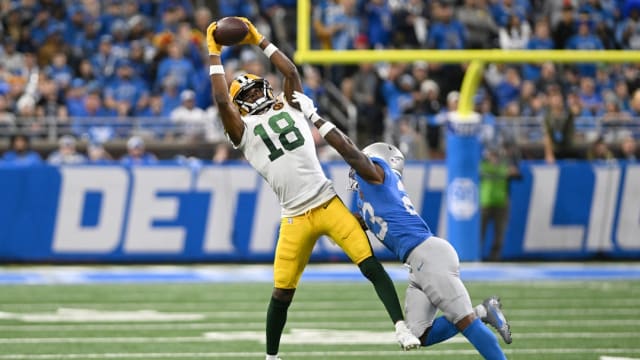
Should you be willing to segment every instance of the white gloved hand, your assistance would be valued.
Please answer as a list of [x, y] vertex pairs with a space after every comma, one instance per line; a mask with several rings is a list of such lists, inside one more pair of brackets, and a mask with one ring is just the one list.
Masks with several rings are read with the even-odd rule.
[[305, 95], [305, 94], [298, 91], [294, 91], [292, 96], [293, 98], [292, 102], [299, 104], [300, 109], [307, 119], [311, 119], [311, 117], [318, 111], [314, 104], [312, 99]]

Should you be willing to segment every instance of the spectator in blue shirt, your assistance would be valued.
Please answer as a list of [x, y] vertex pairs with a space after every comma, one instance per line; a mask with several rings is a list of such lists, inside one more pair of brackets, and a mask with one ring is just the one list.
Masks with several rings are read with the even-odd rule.
[[126, 21], [122, 19], [116, 19], [111, 25], [110, 31], [113, 38], [111, 53], [113, 55], [118, 59], [127, 58], [129, 54], [130, 44], [128, 37], [129, 33], [129, 29], [128, 25]]
[[257, 7], [254, 1], [242, 0], [218, 0], [218, 7], [220, 18], [230, 16], [239, 16], [249, 18], [253, 18], [257, 11]]
[[113, 135], [114, 131], [106, 122], [105, 118], [114, 117], [116, 112], [110, 110], [103, 106], [100, 89], [88, 89], [87, 94], [84, 98], [83, 105], [80, 109], [74, 109], [73, 113], [69, 112], [72, 119], [72, 129], [76, 135], [81, 136], [97, 132], [101, 133], [101, 140], [109, 140]]
[[331, 42], [333, 50], [342, 50], [353, 49], [355, 40], [360, 32], [361, 22], [356, 10], [356, 0], [344, 0], [334, 7], [332, 9], [327, 15], [327, 27], [331, 28], [332, 36]]
[[178, 92], [188, 88], [193, 88], [193, 82], [195, 78], [195, 70], [191, 62], [185, 58], [182, 45], [174, 41], [169, 44], [167, 48], [168, 53], [168, 57], [161, 60], [158, 66], [157, 79], [157, 85], [161, 84], [169, 75], [177, 81]]
[[[462, 23], [453, 18], [453, 9], [451, 3], [445, 0], [440, 0], [432, 3], [432, 8], [433, 22], [429, 30], [427, 41], [427, 47], [434, 49], [457, 50], [466, 48], [466, 30]], [[435, 63], [430, 63], [430, 77], [439, 84], [441, 96], [460, 89], [463, 73], [461, 66], [457, 64], [448, 64], [442, 65]]]
[[497, 105], [499, 109], [504, 109], [509, 102], [517, 101], [520, 95], [520, 90], [522, 81], [517, 69], [513, 67], [510, 67], [506, 70], [504, 78], [494, 89], [495, 97], [496, 95]]
[[594, 116], [601, 115], [604, 109], [604, 102], [602, 97], [596, 90], [595, 82], [593, 78], [587, 77], [582, 77], [580, 80], [580, 87], [578, 95], [583, 106], [590, 114]]
[[[586, 21], [581, 21], [578, 25], [578, 33], [570, 38], [567, 43], [567, 49], [592, 51], [597, 50], [603, 50], [604, 47], [600, 39], [592, 32], [590, 23]], [[585, 76], [594, 77], [596, 74], [596, 68], [595, 64], [579, 64], [575, 66], [581, 76]]]
[[55, 82], [59, 89], [66, 89], [70, 83], [72, 79], [73, 75], [73, 71], [71, 67], [67, 64], [67, 57], [65, 53], [61, 52], [54, 53], [52, 64], [45, 68], [45, 74], [51, 79]]
[[130, 60], [126, 59], [120, 59], [116, 64], [116, 77], [106, 87], [104, 92], [105, 98], [105, 104], [107, 108], [114, 110], [124, 105], [128, 109], [126, 113], [131, 114], [146, 107], [148, 103], [149, 93], [145, 83], [140, 77], [136, 76]]
[[599, 0], [589, 0], [585, 1], [581, 1], [578, 10], [581, 13], [587, 14], [590, 19], [596, 24], [602, 24], [608, 28], [613, 28], [615, 21], [615, 14], [609, 8], [605, 7], [603, 3]]
[[529, 0], [502, 0], [498, 1], [491, 1], [490, 11], [495, 21], [498, 26], [506, 26], [509, 21], [509, 17], [512, 15], [518, 16], [522, 21], [526, 21], [527, 18], [531, 13], [532, 8]]
[[22, 134], [16, 134], [11, 137], [9, 150], [4, 153], [1, 160], [6, 164], [21, 166], [29, 166], [43, 163], [39, 154], [30, 148], [30, 139], [26, 136]]
[[369, 42], [373, 48], [385, 48], [389, 47], [393, 28], [392, 19], [393, 15], [390, 6], [386, 0], [371, 0], [365, 6], [367, 25], [367, 34]]
[[[554, 43], [550, 36], [550, 30], [548, 21], [545, 19], [540, 19], [535, 23], [534, 34], [527, 43], [526, 49], [531, 50], [549, 50], [554, 49]], [[540, 65], [528, 64], [523, 65], [523, 78], [526, 80], [537, 81], [540, 76]]]
[[149, 105], [144, 109], [136, 114], [145, 132], [149, 133], [156, 138], [163, 138], [172, 132], [173, 125], [169, 118], [169, 113], [164, 113], [165, 109], [162, 99], [162, 94], [158, 93], [153, 93], [150, 97]]
[[111, 51], [112, 47], [113, 37], [109, 34], [100, 36], [98, 51], [91, 58], [91, 63], [96, 71], [98, 80], [104, 82], [110, 79], [114, 71], [114, 66], [117, 59]]
[[145, 52], [147, 44], [146, 44], [141, 40], [135, 40], [131, 42], [130, 47], [129, 60], [136, 76], [141, 78], [144, 81], [146, 88], [150, 89], [154, 82], [151, 66], [145, 58]]
[[180, 21], [184, 20], [188, 17], [192, 16], [193, 10], [192, 1], [188, 0], [164, 0], [158, 2], [156, 9], [156, 17], [160, 16], [168, 11], [175, 11], [179, 13]]
[[[67, 17], [65, 23], [66, 24], [65, 28], [64, 39], [67, 44], [77, 45], [84, 40], [85, 22], [89, 20], [89, 18], [81, 4], [73, 4], [67, 8]], [[82, 56], [81, 48], [77, 49], [74, 45], [73, 49], [81, 52], [73, 55], [78, 56]]]
[[72, 80], [69, 88], [66, 93], [65, 99], [65, 103], [69, 116], [75, 116], [81, 112], [84, 107], [84, 100], [86, 92], [86, 85], [85, 81], [81, 78], [76, 78]]
[[530, 50], [542, 50], [553, 49], [554, 45], [553, 41], [550, 36], [550, 29], [549, 24], [547, 20], [543, 18], [536, 21], [534, 28], [534, 33], [527, 44], [526, 48]]
[[427, 43], [429, 48], [436, 49], [456, 50], [465, 48], [466, 38], [466, 31], [463, 25], [457, 20], [453, 18], [453, 7], [446, 1], [439, 0], [433, 4], [433, 13], [434, 21], [431, 26], [429, 31]]
[[162, 111], [163, 115], [168, 117], [171, 112], [181, 104], [181, 101], [179, 97], [180, 92], [178, 89], [178, 81], [172, 76], [167, 76], [163, 82], [162, 91], [161, 95], [162, 99], [163, 110]]
[[127, 155], [123, 156], [120, 161], [124, 165], [146, 165], [153, 164], [157, 162], [157, 157], [153, 154], [145, 150], [145, 145], [144, 141], [141, 137], [137, 136], [131, 136], [127, 142]]
[[52, 31], [57, 30], [60, 23], [54, 18], [51, 15], [48, 11], [40, 10], [36, 15], [36, 16], [31, 24], [30, 35], [31, 40], [33, 45], [37, 47], [43, 44]]
[[[170, 0], [163, 4], [157, 12], [156, 18], [162, 21], [156, 21], [156, 25], [155, 30], [157, 33], [164, 32], [168, 32], [175, 33], [177, 29], [178, 24], [183, 21], [187, 20], [187, 14], [184, 7], [172, 0]], [[188, 0], [184, 1], [188, 3]]]
[[[110, 34], [112, 29], [112, 24], [117, 20], [122, 18], [122, 0], [110, 0], [104, 2], [103, 6], [103, 10], [100, 14], [100, 18], [97, 20], [101, 23], [101, 28], [100, 32], [102, 36], [103, 35]], [[132, 1], [134, 0], [127, 0]]]
[[186, 22], [183, 22], [178, 25], [176, 36], [176, 40], [183, 46], [185, 58], [189, 60], [195, 69], [199, 69], [204, 68], [204, 64], [202, 54], [202, 38], [196, 35], [190, 23]]
[[[381, 90], [383, 96], [386, 101], [387, 109], [387, 116], [391, 122], [392, 126], [395, 127], [398, 121], [402, 116], [407, 108], [413, 107], [413, 98], [412, 91], [415, 86], [415, 80], [408, 74], [404, 72], [406, 66], [403, 64], [392, 64], [389, 70], [388, 78], [382, 83]], [[393, 131], [394, 129], [389, 129]]]
[[77, 34], [75, 42], [70, 44], [73, 55], [77, 57], [77, 54], [82, 54], [83, 57], [88, 58], [97, 53], [100, 43], [101, 38], [100, 31], [100, 23], [91, 18], [89, 20], [85, 21], [83, 31]]

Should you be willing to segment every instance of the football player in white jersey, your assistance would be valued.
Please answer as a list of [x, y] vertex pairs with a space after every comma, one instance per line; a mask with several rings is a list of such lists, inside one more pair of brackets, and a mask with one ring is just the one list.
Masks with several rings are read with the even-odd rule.
[[[294, 101], [299, 104], [306, 117], [312, 121], [323, 133], [325, 140], [338, 151], [352, 168], [351, 177], [352, 189], [358, 191], [358, 206], [363, 224], [390, 250], [410, 268], [409, 284], [406, 294], [406, 308], [407, 322], [414, 334], [420, 338], [423, 346], [429, 346], [443, 341], [461, 332], [486, 360], [506, 360], [505, 356], [494, 335], [483, 322], [488, 323], [495, 327], [506, 342], [511, 343], [510, 327], [503, 314], [498, 298], [492, 296], [473, 309], [469, 295], [459, 276], [459, 260], [455, 249], [445, 240], [434, 236], [429, 227], [416, 211], [404, 188], [402, 177], [405, 158], [395, 146], [384, 143], [374, 143], [360, 151], [348, 137], [317, 115], [313, 101], [302, 93], [294, 92]], [[443, 316], [435, 318], [438, 309], [443, 312]]]
[[293, 91], [302, 91], [301, 79], [295, 65], [269, 41], [265, 39], [247, 19], [243, 19], [249, 28], [249, 33], [241, 43], [259, 46], [284, 78], [283, 86], [284, 94], [276, 97], [266, 79], [252, 74], [244, 74], [236, 77], [228, 88], [220, 56], [221, 45], [217, 44], [213, 36], [216, 26], [214, 21], [207, 30], [207, 42], [210, 58], [210, 74], [214, 98], [227, 135], [233, 146], [241, 150], [249, 162], [262, 176], [277, 195], [282, 209], [282, 216], [274, 263], [274, 287], [267, 312], [266, 327], [266, 360], [279, 360], [278, 353], [281, 335], [286, 321], [287, 312], [300, 278], [318, 238], [323, 235], [329, 236], [360, 269], [366, 278], [370, 280], [396, 327], [396, 339], [405, 350], [416, 348], [421, 344], [405, 324], [400, 304], [392, 281], [380, 263], [374, 256], [366, 235], [358, 221], [336, 195], [332, 182], [325, 175], [317, 157], [310, 126], [298, 106], [291, 103]]

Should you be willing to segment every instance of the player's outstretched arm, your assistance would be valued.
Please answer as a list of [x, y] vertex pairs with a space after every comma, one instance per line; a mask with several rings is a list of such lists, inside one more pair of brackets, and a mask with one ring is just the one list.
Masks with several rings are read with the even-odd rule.
[[361, 152], [349, 137], [337, 128], [334, 124], [323, 119], [318, 114], [312, 100], [301, 92], [295, 91], [293, 95], [294, 102], [298, 103], [306, 118], [312, 121], [328, 144], [337, 150], [347, 163], [365, 180], [370, 183], [379, 184], [384, 181], [384, 172], [382, 168], [371, 161], [368, 156]]
[[294, 63], [272, 43], [261, 34], [258, 31], [252, 23], [246, 18], [241, 17], [240, 19], [247, 25], [249, 29], [248, 33], [241, 43], [259, 46], [272, 63], [284, 77], [283, 88], [286, 99], [290, 104], [294, 104], [292, 96], [294, 91], [302, 91], [302, 82], [298, 71]]
[[[271, 53], [270, 60], [278, 70], [284, 75], [283, 88], [284, 94], [288, 103], [295, 105], [293, 101], [293, 95], [294, 91], [302, 92], [302, 82], [298, 71], [295, 65], [284, 53], [279, 50], [271, 43], [265, 39], [259, 45], [263, 50], [265, 54]], [[274, 52], [269, 51], [270, 47], [275, 48]]]
[[210, 78], [212, 86], [213, 97], [218, 109], [225, 131], [230, 139], [235, 145], [239, 145], [245, 128], [245, 126], [238, 111], [232, 103], [228, 90], [224, 69], [221, 62], [220, 55], [222, 46], [216, 43], [213, 34], [216, 28], [216, 22], [212, 22], [208, 28], [206, 36], [210, 62]]

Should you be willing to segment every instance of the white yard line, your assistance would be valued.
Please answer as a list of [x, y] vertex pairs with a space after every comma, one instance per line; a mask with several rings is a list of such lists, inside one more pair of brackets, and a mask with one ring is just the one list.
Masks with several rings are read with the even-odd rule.
[[184, 343], [207, 342], [212, 342], [212, 340], [204, 337], [65, 337], [63, 338], [4, 338], [0, 339], [0, 344], [45, 344], [68, 343]]
[[[77, 354], [6, 354], [0, 355], [1, 360], [37, 360], [60, 359], [103, 359], [140, 358], [144, 359], [161, 358], [179, 359], [192, 358], [255, 358], [264, 356], [263, 352], [208, 352], [174, 353], [155, 352], [157, 353], [99, 353]], [[431, 349], [423, 351], [402, 352], [398, 351], [336, 351], [286, 352], [286, 357], [299, 358], [323, 358], [334, 359], [338, 357], [346, 358], [351, 357], [361, 357], [386, 358], [391, 356], [414, 357], [431, 357], [451, 355], [460, 356], [468, 355], [477, 357], [478, 353], [474, 350], [438, 350]], [[532, 348], [530, 349], [508, 349], [504, 352], [512, 355], [519, 354], [523, 355], [532, 354], [591, 354], [595, 353], [610, 354], [640, 354], [640, 349], [602, 348]]]
[[[100, 308], [107, 307], [111, 309], [118, 307], [126, 308], [130, 307], [190, 309], [188, 308], [205, 309], [216, 307], [221, 299], [214, 299], [199, 301], [183, 301], [177, 300], [157, 301], [151, 301], [143, 299], [139, 301], [124, 298], [116, 299], [112, 302], [88, 301], [78, 301], [68, 302], [69, 299], [49, 302], [2, 302], [2, 308], [25, 308], [31, 310], [35, 308], [57, 308], [61, 306], [83, 308], [81, 307]], [[563, 299], [557, 297], [526, 299], [511, 298], [505, 305], [506, 309], [521, 310], [535, 309], [546, 310], [550, 304], [557, 308], [563, 305], [579, 306], [584, 305], [588, 309], [636, 308], [640, 303], [640, 298], [626, 298], [595, 300], [591, 298], [569, 298]], [[321, 308], [321, 309], [347, 306], [356, 309], [378, 304], [379, 302], [375, 297], [370, 300], [350, 299], [346, 298], [339, 301], [331, 301], [299, 299], [293, 304], [299, 309], [308, 309]], [[262, 297], [258, 296], [256, 300], [234, 300], [226, 297], [225, 301], [236, 308], [255, 308], [256, 304], [262, 304], [268, 296]], [[482, 299], [477, 299], [473, 302], [480, 302]]]
[[[88, 324], [84, 323], [76, 324], [54, 324], [50, 325], [44, 324], [22, 324], [0, 325], [0, 336], [2, 331], [12, 332], [73, 331], [160, 331], [183, 330], [205, 330], [228, 329], [238, 330], [239, 324], [235, 322], [189, 323], [191, 322], [169, 323], [160, 322], [151, 324], [130, 323], [106, 324]], [[604, 320], [574, 319], [570, 320], [519, 320], [510, 322], [513, 328], [528, 328], [532, 327], [545, 329], [557, 327], [562, 328], [579, 328], [604, 326], [609, 327], [622, 327], [638, 325], [638, 319], [608, 319]], [[307, 322], [290, 319], [288, 326], [292, 328], [356, 329], [360, 327], [386, 329], [390, 328], [388, 321], [369, 321], [347, 322], [343, 321], [337, 322]], [[254, 322], [242, 322], [242, 330], [264, 329], [264, 320]]]
[[[180, 337], [52, 337], [10, 338], [0, 338], [0, 344], [37, 344], [74, 343], [195, 343], [234, 340], [255, 341], [261, 342], [264, 335], [262, 331], [244, 331], [240, 332], [209, 333], [204, 336]], [[517, 339], [554, 339], [558, 338], [569, 339], [593, 339], [616, 338], [637, 338], [638, 332], [628, 332], [570, 333], [564, 332], [556, 333], [542, 332], [540, 333], [517, 333], [512, 336]], [[358, 330], [350, 330], [351, 335], [347, 344], [394, 343], [391, 330], [383, 332], [362, 331], [362, 336], [357, 336]], [[290, 333], [285, 333], [285, 337], [292, 337], [287, 343], [328, 343], [323, 340], [332, 340], [333, 337], [329, 338], [325, 337], [319, 340], [317, 337], [312, 339], [305, 335], [300, 336], [295, 333], [306, 333], [312, 334], [325, 331], [334, 332], [341, 336], [339, 331], [332, 329], [323, 329], [319, 330], [309, 329], [303, 330], [295, 329]], [[462, 342], [466, 341], [461, 335], [454, 342]], [[222, 336], [213, 336], [218, 333]]]
[[[136, 306], [119, 303], [106, 304], [96, 303], [74, 303], [72, 304], [64, 304], [65, 307], [78, 310], [93, 311], [128, 312], [142, 311], [139, 308], [152, 309], [146, 311], [161, 311], [164, 316], [178, 316], [184, 312], [197, 313], [197, 315], [212, 318], [245, 318], [249, 317], [264, 318], [265, 310], [241, 310], [236, 308], [227, 310], [213, 311], [201, 311], [213, 308], [215, 304], [204, 304], [195, 307], [188, 303], [171, 304], [173, 305], [154, 303], [137, 303]], [[640, 316], [640, 301], [637, 306], [619, 307], [612, 307], [608, 304], [600, 308], [595, 307], [566, 309], [537, 307], [529, 308], [512, 308], [505, 305], [504, 310], [507, 316], [515, 317], [548, 315], [583, 318], [589, 315]], [[382, 316], [382, 312], [378, 310], [370, 310], [346, 309], [338, 303], [333, 306], [320, 309], [311, 306], [297, 307], [292, 310], [291, 314], [300, 318], [326, 318], [328, 314], [344, 317], [361, 317], [366, 318]], [[7, 309], [12, 314], [26, 314], [23, 310], [29, 309], [29, 314], [34, 314], [55, 311], [62, 305], [58, 304], [24, 304], [20, 305], [2, 304], [2, 308], [5, 312], [0, 312], [0, 321], [4, 314], [8, 314]], [[341, 307], [340, 311], [335, 309]]]

